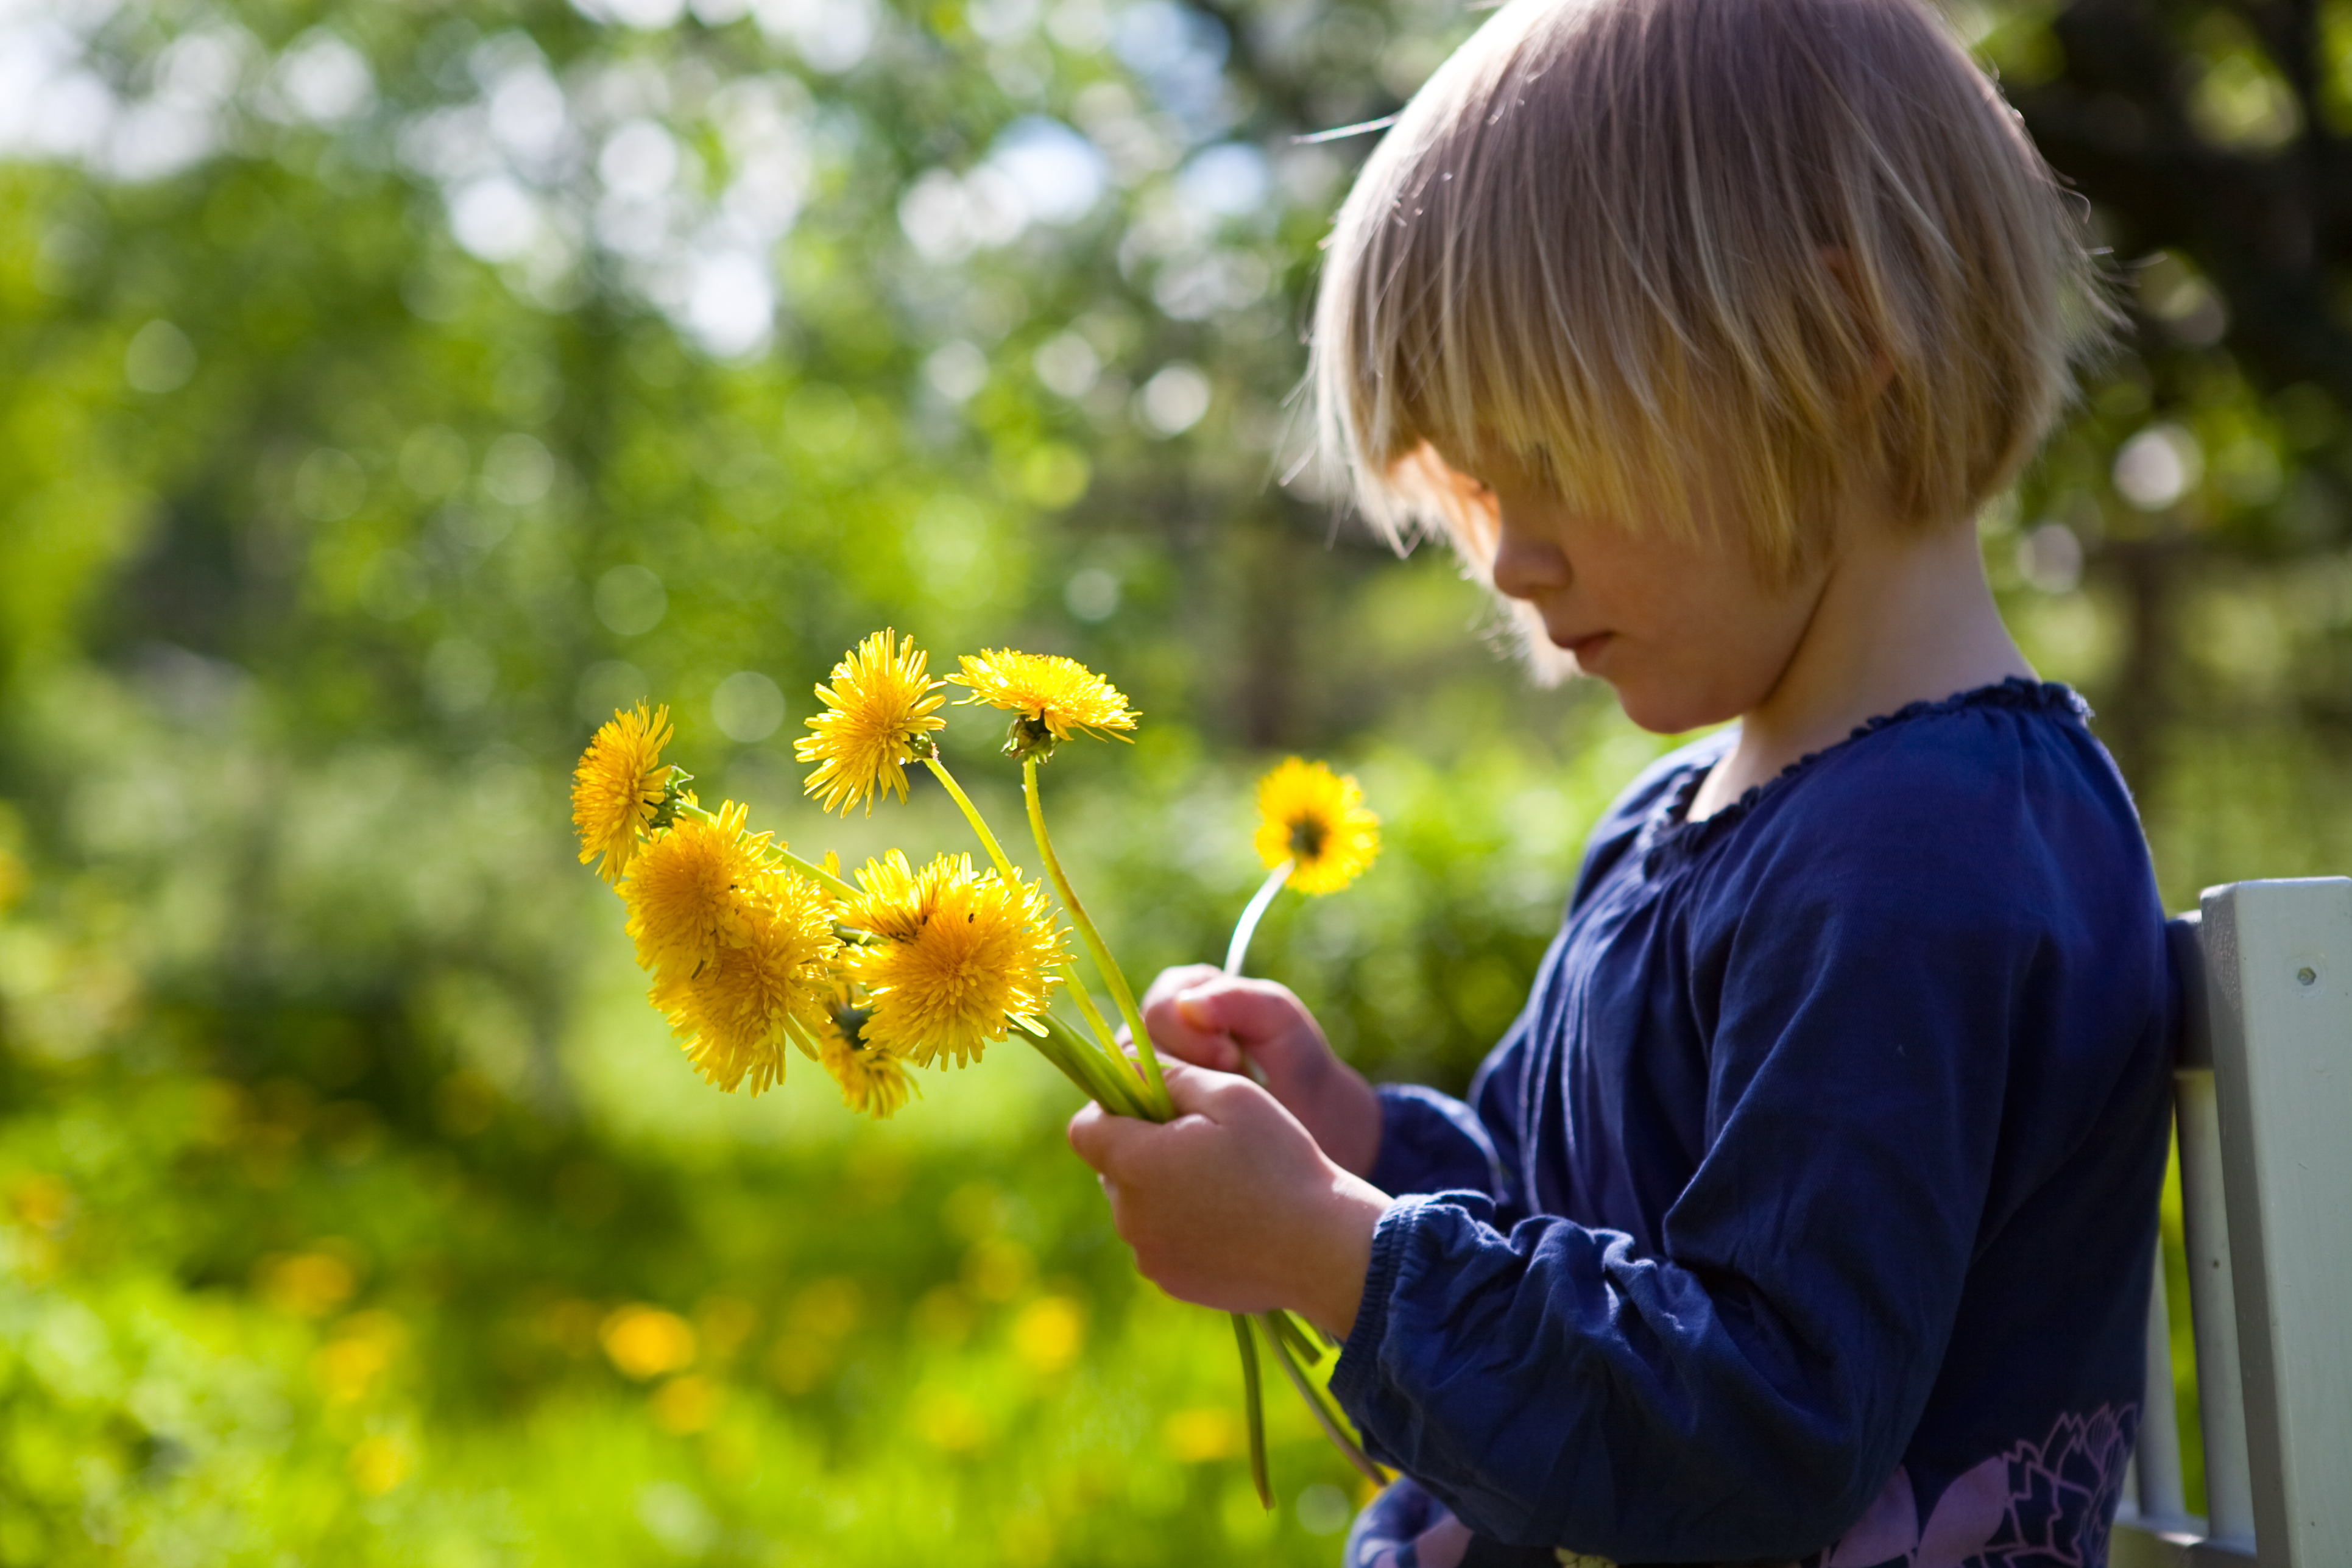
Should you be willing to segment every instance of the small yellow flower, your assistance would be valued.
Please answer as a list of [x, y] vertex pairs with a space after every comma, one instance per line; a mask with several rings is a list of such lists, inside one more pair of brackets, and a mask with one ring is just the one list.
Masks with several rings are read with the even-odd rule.
[[947, 680], [971, 689], [965, 704], [987, 704], [1015, 714], [1004, 751], [1008, 756], [1049, 758], [1055, 746], [1077, 732], [1109, 739], [1112, 731], [1133, 730], [1137, 721], [1125, 699], [1108, 681], [1071, 658], [999, 649], [961, 657], [961, 670]]
[[822, 810], [845, 812], [862, 801], [870, 812], [877, 794], [892, 790], [904, 801], [908, 788], [903, 765], [927, 749], [926, 734], [945, 728], [937, 712], [946, 700], [935, 692], [942, 683], [927, 679], [927, 655], [908, 638], [902, 643], [887, 629], [871, 635], [833, 668], [832, 685], [814, 688], [827, 710], [804, 721], [814, 733], [795, 742], [795, 756], [802, 762], [817, 763], [805, 781], [805, 794], [820, 798]]
[[819, 1062], [841, 1091], [845, 1107], [880, 1121], [894, 1115], [916, 1089], [915, 1081], [898, 1055], [865, 1043], [861, 1036], [866, 1010], [838, 1005], [833, 1010], [831, 1026], [819, 1037]]
[[671, 770], [660, 763], [660, 752], [673, 736], [666, 706], [649, 711], [642, 702], [634, 710], [621, 710], [596, 731], [575, 769], [572, 797], [572, 816], [583, 845], [578, 858], [583, 865], [602, 854], [599, 874], [609, 883], [619, 881], [652, 826], [664, 799]]
[[814, 1056], [814, 1040], [832, 1025], [827, 1004], [836, 992], [835, 968], [841, 951], [829, 902], [814, 884], [798, 876], [770, 870], [755, 874], [731, 940], [720, 942], [699, 967], [688, 974], [659, 973], [651, 994], [667, 1015], [698, 1075], [727, 1092], [744, 1087], [754, 1096], [783, 1079], [786, 1043]]
[[1354, 776], [1335, 774], [1328, 765], [1291, 757], [1280, 763], [1260, 782], [1257, 797], [1262, 822], [1254, 837], [1254, 847], [1269, 870], [1287, 858], [1296, 862], [1287, 884], [1307, 894], [1327, 894], [1344, 889], [1370, 866], [1379, 850], [1379, 817], [1364, 807], [1361, 792]]
[[674, 976], [690, 975], [724, 942], [743, 940], [743, 926], [770, 836], [745, 833], [746, 806], [730, 801], [722, 805], [716, 824], [695, 816], [683, 817], [637, 854], [630, 874], [620, 889], [627, 911], [627, 929], [642, 967]]
[[1044, 1011], [1066, 956], [1041, 888], [972, 874], [968, 856], [940, 857], [905, 881], [898, 905], [885, 908], [871, 893], [860, 913], [871, 930], [906, 933], [846, 950], [847, 969], [872, 997], [871, 1012], [861, 1031], [864, 1042], [923, 1067], [949, 1058], [961, 1067], [979, 1058], [987, 1043], [1003, 1038], [1008, 1020], [1032, 1021]]

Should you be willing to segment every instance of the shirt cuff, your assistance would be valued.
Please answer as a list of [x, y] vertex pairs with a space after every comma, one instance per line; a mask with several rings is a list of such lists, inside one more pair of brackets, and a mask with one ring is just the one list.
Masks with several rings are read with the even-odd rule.
[[[1355, 1320], [1329, 1380], [1329, 1390], [1356, 1422], [1369, 1451], [1381, 1456], [1360, 1414], [1379, 1375], [1380, 1349], [1387, 1337], [1391, 1306], [1408, 1256], [1419, 1229], [1428, 1222], [1465, 1217], [1476, 1224], [1492, 1225], [1496, 1211], [1491, 1197], [1478, 1191], [1456, 1190], [1433, 1194], [1401, 1197], [1393, 1201], [1376, 1226], [1364, 1288]], [[1431, 1212], [1449, 1209], [1456, 1212], [1450, 1216]]]

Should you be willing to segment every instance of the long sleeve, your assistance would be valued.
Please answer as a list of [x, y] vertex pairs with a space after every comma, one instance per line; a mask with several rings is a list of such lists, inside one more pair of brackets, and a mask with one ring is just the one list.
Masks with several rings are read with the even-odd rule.
[[1390, 1194], [1428, 1194], [1462, 1190], [1494, 1195], [1500, 1192], [1504, 1173], [1490, 1135], [1468, 1106], [1437, 1091], [1416, 1085], [1382, 1085], [1376, 1087], [1382, 1115], [1382, 1132], [1374, 1167], [1366, 1176], [1374, 1185]]

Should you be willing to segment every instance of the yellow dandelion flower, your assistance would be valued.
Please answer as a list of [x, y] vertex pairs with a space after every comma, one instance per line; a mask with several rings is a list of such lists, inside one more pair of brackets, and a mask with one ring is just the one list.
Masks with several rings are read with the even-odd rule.
[[1328, 765], [1291, 757], [1280, 763], [1261, 781], [1257, 791], [1261, 820], [1253, 846], [1269, 870], [1288, 858], [1296, 862], [1287, 884], [1309, 894], [1328, 894], [1344, 889], [1370, 866], [1379, 850], [1379, 817], [1365, 808], [1360, 789], [1354, 776], [1336, 774]]
[[1071, 658], [999, 649], [961, 657], [960, 671], [946, 679], [971, 689], [964, 704], [987, 704], [1015, 714], [1004, 751], [1008, 755], [1049, 757], [1055, 746], [1077, 732], [1101, 739], [1135, 728], [1137, 715], [1128, 708], [1125, 697], [1106, 679]]
[[971, 874], [967, 856], [940, 857], [912, 879], [913, 898], [928, 898], [928, 908], [909, 903], [893, 913], [919, 919], [897, 921], [909, 934], [847, 950], [845, 966], [873, 999], [862, 1033], [864, 1042], [923, 1067], [949, 1058], [961, 1067], [979, 1058], [987, 1043], [1003, 1038], [1008, 1020], [1032, 1021], [1044, 1011], [1066, 956], [1041, 888]]
[[698, 1075], [728, 1093], [741, 1088], [755, 1095], [782, 1079], [787, 1042], [814, 1056], [814, 1041], [832, 1024], [827, 1004], [835, 994], [840, 949], [828, 901], [803, 878], [764, 870], [755, 877], [731, 940], [721, 942], [690, 975], [658, 975], [653, 990]]
[[572, 816], [583, 845], [578, 858], [584, 864], [603, 855], [598, 872], [608, 883], [618, 881], [650, 830], [666, 794], [671, 770], [660, 763], [660, 752], [673, 736], [666, 706], [649, 710], [642, 702], [633, 710], [617, 709], [613, 719], [599, 728], [575, 769], [572, 797]]
[[911, 866], [903, 851], [893, 848], [879, 861], [871, 858], [855, 874], [862, 896], [843, 900], [840, 919], [853, 928], [893, 940], [912, 940], [929, 918], [944, 886], [971, 878], [969, 856], [940, 856], [920, 869]]
[[865, 1042], [861, 1035], [867, 1015], [866, 1009], [837, 1005], [833, 1010], [831, 1026], [819, 1037], [819, 1062], [841, 1091], [845, 1107], [880, 1121], [887, 1119], [905, 1104], [911, 1093], [919, 1092], [901, 1057]]
[[743, 940], [743, 921], [753, 899], [770, 835], [745, 833], [746, 806], [727, 801], [713, 823], [698, 817], [683, 817], [638, 853], [621, 890], [627, 911], [627, 929], [642, 967], [677, 976], [691, 975], [720, 944]]
[[795, 756], [802, 762], [817, 763], [805, 780], [805, 794], [820, 798], [822, 810], [844, 812], [863, 801], [870, 813], [877, 794], [893, 790], [903, 802], [908, 789], [903, 765], [926, 749], [925, 734], [945, 728], [937, 712], [946, 700], [935, 692], [942, 683], [927, 678], [927, 655], [908, 638], [902, 643], [887, 628], [867, 637], [833, 668], [832, 685], [814, 688], [827, 710], [803, 721], [814, 733], [795, 742]]

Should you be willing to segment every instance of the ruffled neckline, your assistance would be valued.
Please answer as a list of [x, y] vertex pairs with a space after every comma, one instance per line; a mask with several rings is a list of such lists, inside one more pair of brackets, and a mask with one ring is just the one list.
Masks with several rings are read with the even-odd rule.
[[1653, 870], [1667, 850], [1695, 851], [1748, 816], [1759, 803], [1821, 762], [1876, 733], [1919, 720], [1982, 708], [2047, 713], [2087, 721], [2092, 713], [2086, 702], [2071, 688], [2059, 682], [2038, 682], [2013, 675], [1999, 682], [1964, 690], [1938, 700], [1920, 700], [1865, 721], [1842, 739], [1794, 761], [1771, 778], [1748, 788], [1738, 798], [1703, 821], [1690, 822], [1686, 813], [1702, 784], [1729, 748], [1727, 743], [1702, 766], [1695, 762], [1653, 809], [1639, 835], [1639, 847]]

